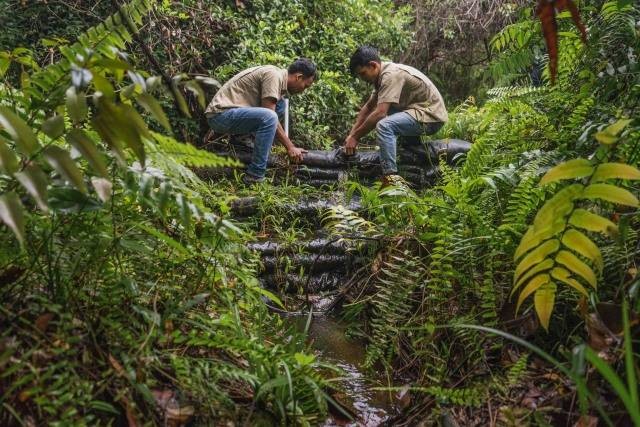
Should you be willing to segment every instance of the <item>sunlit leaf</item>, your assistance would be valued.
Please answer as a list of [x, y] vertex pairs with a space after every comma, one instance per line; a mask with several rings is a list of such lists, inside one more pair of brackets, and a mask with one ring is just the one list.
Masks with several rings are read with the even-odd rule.
[[524, 283], [529, 279], [535, 275], [544, 271], [551, 269], [555, 264], [554, 260], [548, 258], [536, 265], [525, 273], [525, 274], [521, 276], [515, 284], [511, 292], [511, 295]]
[[584, 287], [576, 280], [571, 277], [571, 273], [567, 270], [561, 267], [555, 267], [551, 272], [551, 276], [555, 279], [559, 280], [572, 287], [585, 296], [588, 296], [588, 293]]
[[584, 278], [593, 288], [597, 288], [597, 277], [591, 268], [572, 253], [565, 250], [561, 250], [556, 257], [556, 262], [563, 265], [571, 272]]
[[517, 281], [519, 277], [534, 265], [541, 262], [549, 255], [557, 251], [560, 247], [560, 242], [556, 239], [552, 239], [543, 243], [534, 250], [524, 257], [517, 267], [514, 274], [514, 281]]
[[595, 182], [604, 181], [608, 179], [617, 179], [636, 180], [640, 179], [640, 170], [630, 165], [622, 163], [604, 163], [599, 165], [590, 182]]
[[564, 234], [562, 240], [562, 244], [583, 256], [591, 260], [600, 272], [603, 268], [603, 259], [600, 250], [594, 242], [582, 233], [574, 229], [569, 229]]
[[542, 286], [550, 281], [550, 276], [547, 274], [540, 274], [531, 279], [523, 289], [519, 296], [516, 308], [516, 313], [518, 312], [521, 305], [526, 299], [530, 295]]
[[599, 199], [618, 204], [636, 207], [640, 206], [640, 203], [636, 197], [629, 191], [613, 185], [609, 184], [597, 183], [599, 184], [592, 184], [585, 188], [581, 197], [587, 199]]
[[540, 185], [544, 185], [566, 179], [574, 179], [586, 177], [592, 174], [594, 169], [590, 161], [580, 158], [578, 159], [574, 159], [558, 165], [547, 172], [540, 181]]
[[523, 237], [519, 245], [514, 253], [514, 261], [516, 261], [529, 251], [537, 246], [544, 241], [552, 237], [564, 229], [565, 225], [565, 220], [559, 219], [541, 230], [537, 230], [531, 225]]
[[7, 175], [11, 175], [17, 171], [19, 166], [17, 157], [14, 152], [9, 146], [4, 138], [0, 135], [0, 171]]
[[542, 326], [548, 331], [550, 318], [553, 311], [555, 300], [556, 290], [556, 286], [554, 283], [550, 282], [539, 288], [534, 295], [534, 306], [539, 319]]
[[584, 186], [580, 184], [572, 184], [562, 189], [546, 202], [538, 212], [534, 220], [534, 227], [537, 229], [541, 229], [547, 227], [550, 222], [559, 218], [562, 218], [571, 212], [573, 208], [573, 202], [581, 196]]
[[14, 233], [21, 245], [24, 245], [25, 239], [25, 233], [24, 208], [19, 198], [15, 192], [11, 191], [0, 196], [0, 218]]
[[48, 146], [44, 152], [44, 156], [48, 163], [62, 176], [68, 181], [74, 185], [77, 189], [83, 193], [86, 193], [87, 189], [83, 180], [82, 174], [71, 158], [67, 151], [57, 146]]
[[16, 144], [17, 148], [23, 153], [30, 156], [35, 153], [39, 146], [37, 138], [29, 126], [19, 117], [12, 111], [6, 107], [0, 106], [0, 128], [4, 128]]
[[15, 174], [15, 177], [26, 190], [34, 199], [41, 210], [45, 212], [49, 211], [47, 200], [47, 184], [48, 180], [46, 175], [36, 164], [30, 164], [22, 171]]
[[191, 81], [186, 82], [184, 86], [188, 90], [194, 94], [199, 104], [203, 108], [205, 108], [206, 102], [205, 94], [199, 83], [193, 80], [189, 80]]
[[78, 129], [73, 129], [67, 136], [67, 141], [82, 154], [82, 155], [89, 163], [94, 170], [100, 175], [105, 178], [109, 176], [105, 161], [102, 155], [98, 150], [96, 146], [89, 136], [82, 130]]
[[583, 209], [576, 209], [571, 216], [569, 220], [569, 224], [590, 231], [599, 232], [611, 235], [615, 234], [619, 231], [617, 225], [611, 221], [601, 216], [592, 213]]
[[632, 122], [632, 119], [622, 119], [611, 125], [599, 132], [595, 133], [595, 137], [601, 144], [609, 145], [617, 142], [619, 133], [622, 132], [627, 125]]

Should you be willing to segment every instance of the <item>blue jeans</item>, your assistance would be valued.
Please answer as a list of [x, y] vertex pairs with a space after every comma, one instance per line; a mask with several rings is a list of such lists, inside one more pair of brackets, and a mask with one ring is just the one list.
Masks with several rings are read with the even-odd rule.
[[391, 114], [378, 122], [376, 126], [376, 132], [377, 140], [380, 150], [380, 157], [383, 176], [397, 173], [396, 153], [398, 136], [402, 137], [404, 143], [412, 145], [421, 144], [420, 135], [430, 135], [436, 133], [444, 124], [440, 122], [428, 123], [421, 123], [405, 112], [394, 112], [394, 110], [390, 110]]
[[255, 138], [251, 161], [247, 169], [247, 173], [257, 178], [261, 178], [265, 176], [269, 156], [276, 132], [279, 116], [283, 115], [285, 106], [284, 100], [282, 99], [276, 103], [276, 111], [261, 107], [245, 107], [231, 108], [208, 117], [208, 124], [214, 131], [233, 135], [244, 134], [254, 134]]

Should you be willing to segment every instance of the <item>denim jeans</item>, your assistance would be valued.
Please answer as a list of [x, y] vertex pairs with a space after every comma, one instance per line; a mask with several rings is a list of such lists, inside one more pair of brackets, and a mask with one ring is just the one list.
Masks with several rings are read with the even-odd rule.
[[255, 138], [251, 161], [246, 172], [256, 178], [261, 178], [265, 176], [269, 156], [276, 132], [279, 117], [283, 115], [285, 106], [284, 100], [282, 99], [276, 103], [276, 111], [261, 107], [245, 107], [231, 108], [208, 117], [208, 124], [214, 131], [233, 135], [244, 134], [254, 134]]
[[436, 133], [444, 124], [440, 122], [430, 123], [421, 123], [405, 112], [396, 112], [391, 110], [389, 115], [377, 123], [376, 128], [377, 143], [380, 149], [380, 157], [383, 175], [397, 174], [396, 154], [398, 137], [401, 137], [403, 143], [411, 145], [421, 144], [420, 135], [430, 135]]

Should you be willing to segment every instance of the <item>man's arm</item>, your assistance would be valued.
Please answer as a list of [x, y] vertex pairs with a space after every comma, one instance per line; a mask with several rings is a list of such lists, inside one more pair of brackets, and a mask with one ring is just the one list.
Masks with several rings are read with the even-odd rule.
[[[307, 152], [306, 150], [296, 147], [289, 138], [286, 134], [281, 124], [278, 121], [276, 132], [276, 139], [285, 146], [286, 149], [289, 156], [294, 162], [299, 163], [303, 158], [303, 154]], [[275, 111], [276, 105], [276, 99], [269, 97], [262, 99], [262, 107], [271, 109], [271, 110]]]
[[371, 131], [381, 119], [387, 116], [388, 111], [391, 103], [383, 102], [380, 103], [371, 111], [364, 118], [356, 128], [355, 124], [350, 134], [345, 141], [345, 151], [347, 155], [351, 155], [355, 154], [355, 150], [360, 139]]
[[352, 135], [353, 133], [364, 121], [375, 108], [377, 101], [375, 95], [371, 95], [371, 96], [359, 111], [355, 122], [350, 130], [349, 135]]

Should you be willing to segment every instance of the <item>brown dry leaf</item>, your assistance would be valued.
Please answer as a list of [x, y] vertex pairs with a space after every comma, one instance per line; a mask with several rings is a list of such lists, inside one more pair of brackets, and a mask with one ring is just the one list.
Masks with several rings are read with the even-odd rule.
[[574, 427], [597, 427], [598, 423], [598, 418], [587, 415], [582, 415], [574, 425]]
[[126, 376], [125, 370], [124, 369], [120, 363], [110, 354], [109, 353], [108, 359], [111, 365], [114, 369], [117, 374], [121, 376]]
[[54, 318], [54, 314], [49, 312], [50, 313], [45, 313], [41, 315], [36, 319], [35, 324], [36, 329], [43, 333], [45, 332], [48, 326], [50, 321]]
[[411, 399], [410, 386], [411, 385], [405, 385], [400, 389], [396, 395], [397, 403], [397, 405], [401, 408], [399, 409], [404, 409], [408, 408], [411, 403]]

